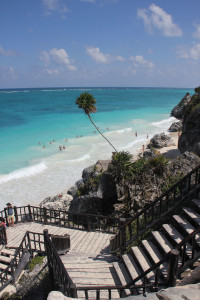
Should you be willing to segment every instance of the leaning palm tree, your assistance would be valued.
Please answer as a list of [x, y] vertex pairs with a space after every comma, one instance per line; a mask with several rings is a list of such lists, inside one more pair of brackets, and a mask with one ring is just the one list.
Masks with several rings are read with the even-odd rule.
[[95, 107], [96, 100], [93, 96], [93, 95], [86, 92], [84, 93], [82, 93], [76, 100], [76, 104], [77, 104], [79, 108], [83, 109], [86, 115], [87, 115], [91, 122], [104, 139], [106, 140], [115, 151], [116, 152], [117, 152], [116, 148], [112, 145], [108, 139], [103, 135], [99, 129], [95, 124], [92, 119], [90, 115], [90, 113], [95, 113], [97, 110], [96, 105]]

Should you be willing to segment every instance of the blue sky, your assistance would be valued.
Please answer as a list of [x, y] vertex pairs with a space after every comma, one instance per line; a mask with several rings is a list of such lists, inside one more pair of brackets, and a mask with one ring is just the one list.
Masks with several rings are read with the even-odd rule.
[[153, 1], [145, 0], [0, 0], [0, 88], [51, 87], [95, 87], [102, 86], [125, 87], [195, 87], [200, 85], [200, 0], [157, 0]]

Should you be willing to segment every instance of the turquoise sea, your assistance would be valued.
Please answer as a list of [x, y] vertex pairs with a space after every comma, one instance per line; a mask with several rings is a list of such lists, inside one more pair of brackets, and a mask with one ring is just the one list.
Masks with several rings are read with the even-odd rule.
[[[0, 200], [1, 206], [9, 201], [16, 205], [37, 204], [47, 196], [51, 196], [61, 192], [72, 186], [81, 177], [82, 169], [94, 163], [99, 159], [109, 159], [113, 150], [107, 142], [98, 134], [86, 115], [75, 104], [76, 99], [81, 93], [86, 91], [93, 94], [97, 101], [97, 112], [91, 116], [96, 124], [119, 151], [126, 150], [136, 154], [147, 141], [147, 133], [150, 139], [155, 133], [166, 132], [170, 125], [175, 119], [170, 116], [171, 109], [183, 98], [187, 91], [193, 94], [193, 89], [154, 88], [44, 88], [42, 89], [20, 89], [0, 90]], [[60, 145], [65, 146], [65, 149], [59, 150]], [[134, 137], [136, 131], [138, 136]]]

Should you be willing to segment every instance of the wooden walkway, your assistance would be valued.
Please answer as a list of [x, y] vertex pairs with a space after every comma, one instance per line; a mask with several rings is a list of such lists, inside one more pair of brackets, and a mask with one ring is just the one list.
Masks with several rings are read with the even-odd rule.
[[[28, 223], [23, 223], [15, 224], [15, 228], [11, 227], [7, 228], [7, 234], [8, 242], [7, 247], [12, 248], [18, 247], [26, 231], [42, 233], [44, 229], [48, 229], [49, 234], [53, 234], [60, 235], [69, 234], [71, 246], [70, 251], [66, 254], [60, 256], [68, 273], [77, 287], [82, 286], [89, 286], [93, 285], [98, 286], [103, 286], [107, 285], [114, 286], [120, 284], [112, 263], [114, 261], [116, 261], [116, 257], [109, 253], [109, 240], [114, 235], [100, 232], [90, 232], [74, 229], [60, 227], [52, 225], [46, 225], [38, 223], [30, 222]], [[112, 298], [119, 298], [119, 293], [115, 290], [112, 294]], [[101, 296], [101, 299], [106, 299], [108, 293], [104, 292]], [[81, 298], [85, 299], [83, 291], [77, 294]], [[93, 297], [94, 293], [92, 291], [90, 297]]]

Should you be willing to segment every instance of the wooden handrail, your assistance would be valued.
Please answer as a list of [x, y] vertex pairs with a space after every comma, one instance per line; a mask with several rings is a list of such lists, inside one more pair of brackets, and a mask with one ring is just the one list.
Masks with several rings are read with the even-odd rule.
[[[114, 253], [120, 250], [122, 253], [128, 245], [134, 242], [134, 241], [148, 230], [157, 224], [160, 220], [162, 218], [170, 214], [173, 210], [176, 207], [187, 198], [190, 194], [200, 190], [200, 165], [199, 165], [191, 171], [164, 193], [160, 197], [156, 198], [153, 202], [148, 205], [139, 212], [132, 218], [125, 223], [120, 227], [119, 231], [112, 240], [111, 243], [112, 252]], [[125, 233], [129, 233], [129, 240], [126, 235], [127, 234], [123, 234], [123, 241], [120, 237], [122, 232]], [[136, 232], [132, 233], [133, 226]], [[194, 177], [192, 182], [192, 176]]]

